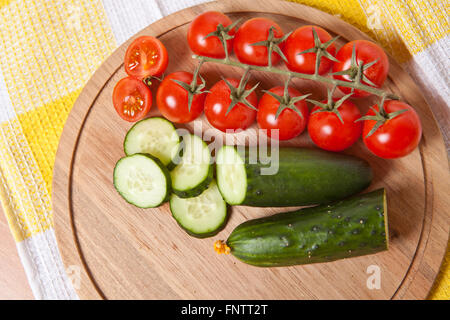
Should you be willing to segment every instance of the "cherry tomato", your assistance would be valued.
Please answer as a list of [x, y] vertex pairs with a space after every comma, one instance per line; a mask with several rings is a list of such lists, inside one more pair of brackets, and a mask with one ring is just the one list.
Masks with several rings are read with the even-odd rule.
[[[223, 79], [214, 85], [206, 97], [204, 112], [210, 124], [216, 128], [224, 132], [228, 130], [244, 130], [250, 126], [255, 120], [257, 112], [249, 107], [242, 103], [237, 103], [228, 114], [226, 114], [231, 102], [230, 93], [232, 92]], [[255, 92], [253, 92], [245, 99], [253, 106], [257, 107], [257, 96]], [[236, 88], [238, 88], [240, 80], [236, 79], [226, 79]], [[247, 84], [246, 90], [250, 89], [250, 85]]]
[[[332, 39], [331, 35], [321, 27], [315, 26], [302, 26], [294, 31], [288, 38], [286, 41], [284, 51], [286, 57], [288, 61], [287, 66], [292, 71], [310, 74], [315, 74], [316, 53], [312, 52], [303, 54], [298, 54], [304, 51], [315, 47], [315, 43], [312, 28], [314, 28], [321, 42], [324, 43]], [[333, 61], [323, 56], [320, 60], [319, 73], [320, 75], [327, 73], [331, 68], [333, 64]], [[336, 50], [334, 43], [331, 43], [325, 50], [334, 57]]]
[[[273, 133], [272, 129], [278, 129], [278, 140], [288, 140], [294, 138], [304, 131], [308, 119], [309, 111], [306, 102], [303, 100], [296, 102], [294, 105], [302, 115], [301, 117], [296, 111], [291, 108], [286, 108], [276, 117], [277, 111], [280, 106], [280, 102], [275, 98], [267, 93], [265, 93], [261, 98], [258, 105], [257, 120], [258, 124], [261, 129], [266, 129], [266, 134], [271, 138]], [[271, 89], [269, 91], [283, 98], [284, 87], [279, 86]], [[295, 97], [303, 95], [299, 91], [291, 87], [288, 88], [288, 93], [290, 97]]]
[[[266, 18], [254, 18], [245, 22], [238, 30], [234, 39], [234, 49], [236, 56], [240, 62], [252, 65], [267, 66], [268, 64], [268, 51], [267, 47], [260, 45], [256, 46], [252, 46], [254, 43], [267, 40], [269, 35], [269, 30], [273, 25], [274, 29], [274, 34], [275, 38], [281, 38], [284, 34], [278, 24], [271, 20]], [[280, 57], [278, 53], [272, 52], [271, 58], [273, 66], [279, 61]]]
[[[187, 38], [189, 46], [194, 53], [200, 55], [220, 59], [225, 57], [225, 53], [224, 48], [220, 40], [217, 36], [211, 36], [205, 39], [207, 35], [217, 30], [218, 25], [221, 24], [224, 28], [232, 24], [231, 19], [222, 13], [213, 11], [208, 11], [196, 17], [189, 26]], [[232, 51], [233, 39], [226, 40], [228, 54]], [[234, 28], [227, 33], [232, 36], [236, 33]]]
[[[364, 120], [363, 129], [363, 141], [369, 150], [376, 155], [382, 158], [395, 158], [402, 157], [412, 152], [418, 145], [420, 141], [422, 133], [422, 128], [419, 116], [411, 106], [401, 101], [389, 100], [384, 103], [384, 109], [387, 114], [403, 110], [408, 110], [391, 119], [387, 119], [373, 134], [367, 137], [377, 121], [373, 120]], [[376, 114], [371, 108], [365, 116], [373, 116]], [[379, 112], [378, 104], [372, 107]]]
[[[389, 63], [388, 58], [383, 49], [376, 44], [372, 42], [364, 40], [357, 40], [346, 43], [339, 51], [335, 57], [340, 61], [333, 64], [333, 72], [340, 72], [349, 69], [351, 66], [351, 59], [353, 47], [355, 45], [356, 54], [356, 58], [358, 65], [362, 64], [368, 64], [373, 61], [378, 60], [375, 64], [363, 71], [364, 75], [377, 87], [381, 87], [386, 79], [389, 69]], [[356, 89], [352, 97], [366, 97], [370, 95], [370, 93]], [[339, 80], [350, 81], [351, 77], [348, 75], [334, 75], [334, 78]], [[346, 87], [338, 87], [345, 94], [351, 93], [351, 89]], [[369, 85], [364, 79], [362, 83]]]
[[[193, 77], [192, 73], [180, 71], [172, 73], [165, 77], [159, 86], [156, 95], [156, 103], [162, 115], [170, 121], [177, 123], [187, 123], [197, 118], [202, 113], [205, 99], [205, 93], [202, 93], [194, 95], [189, 112], [188, 103], [188, 94], [187, 90], [172, 80], [178, 80], [188, 84], [189, 85], [192, 81]], [[199, 84], [202, 82], [198, 76], [197, 83]]]
[[133, 41], [129, 46], [126, 51], [124, 64], [126, 73], [130, 76], [135, 77], [141, 80], [151, 76], [159, 76], [166, 70], [168, 63], [168, 55], [165, 47], [160, 40], [151, 36], [141, 36]]
[[[361, 122], [354, 122], [361, 117], [361, 115], [356, 105], [349, 100], [345, 100], [336, 111], [339, 113], [343, 121], [343, 124], [336, 113], [332, 111], [327, 111], [315, 112], [322, 109], [318, 106], [314, 107], [311, 112], [308, 124], [308, 130], [311, 140], [320, 148], [330, 151], [341, 151], [347, 149], [357, 141], [361, 134], [362, 130], [362, 126]], [[325, 100], [323, 103], [327, 103]]]
[[113, 104], [115, 109], [121, 118], [130, 122], [134, 122], [143, 119], [149, 111], [152, 105], [152, 95], [150, 90], [142, 81], [132, 77], [127, 77], [120, 80], [116, 85], [113, 91]]

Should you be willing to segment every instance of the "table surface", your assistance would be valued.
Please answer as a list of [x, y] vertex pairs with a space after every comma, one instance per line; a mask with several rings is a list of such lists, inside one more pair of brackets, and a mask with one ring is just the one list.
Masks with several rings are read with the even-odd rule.
[[15, 242], [12, 236], [4, 213], [0, 205], [0, 283], [0, 300], [13, 299], [34, 299], [32, 292], [27, 280], [24, 269], [19, 258]]

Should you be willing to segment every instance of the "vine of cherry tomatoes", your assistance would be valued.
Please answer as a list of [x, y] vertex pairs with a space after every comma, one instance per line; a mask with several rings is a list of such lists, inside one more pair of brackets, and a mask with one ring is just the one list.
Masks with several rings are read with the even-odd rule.
[[[328, 100], [316, 101], [309, 99], [289, 84], [290, 79], [282, 86], [272, 88], [264, 93], [259, 100], [255, 91], [256, 85], [249, 84], [248, 69], [241, 79], [222, 79], [206, 91], [205, 82], [199, 72], [200, 67], [193, 73], [181, 71], [166, 75], [156, 92], [156, 103], [163, 116], [174, 123], [185, 123], [194, 120], [204, 111], [207, 120], [214, 127], [225, 132], [232, 130], [244, 130], [256, 122], [273, 139], [286, 140], [294, 138], [306, 130], [314, 144], [323, 149], [337, 152], [350, 148], [362, 134], [364, 143], [371, 152], [380, 157], [393, 158], [405, 156], [414, 150], [420, 141], [422, 130], [420, 120], [414, 109], [404, 102], [383, 98], [381, 106], [375, 105], [362, 117], [357, 107], [350, 99], [370, 96], [368, 92], [339, 85], [328, 91]], [[253, 18], [242, 23], [240, 27], [223, 13], [210, 11], [197, 16], [189, 26], [187, 37], [188, 45], [194, 53], [200, 56], [228, 60], [233, 51], [240, 63], [252, 66], [273, 66], [284, 63], [288, 70], [299, 73], [324, 76], [331, 72], [331, 78], [341, 81], [354, 82], [379, 89], [386, 79], [389, 69], [388, 57], [377, 44], [364, 40], [354, 40], [337, 49], [334, 43], [337, 37], [333, 38], [325, 29], [317, 26], [302, 26], [286, 34], [277, 23], [267, 18]], [[144, 79], [162, 75], [168, 64], [167, 50], [159, 40], [153, 37], [143, 36], [132, 42], [125, 55], [125, 67], [128, 77], [118, 82], [113, 94], [114, 107], [122, 118], [128, 121], [136, 121], [145, 117], [151, 107], [152, 95]], [[336, 88], [346, 95], [338, 99], [332, 97]], [[314, 105], [310, 112], [306, 101]]]

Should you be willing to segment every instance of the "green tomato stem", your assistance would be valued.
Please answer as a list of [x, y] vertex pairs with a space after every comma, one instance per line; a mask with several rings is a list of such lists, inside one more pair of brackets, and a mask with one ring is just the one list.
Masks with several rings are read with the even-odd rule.
[[196, 59], [200, 59], [206, 62], [212, 62], [220, 64], [225, 65], [258, 71], [261, 71], [279, 74], [302, 79], [312, 80], [337, 86], [352, 88], [365, 91], [374, 95], [391, 99], [399, 99], [396, 95], [387, 92], [381, 89], [375, 88], [364, 84], [359, 81], [351, 82], [339, 80], [329, 77], [322, 76], [318, 74], [308, 74], [295, 72], [287, 70], [279, 69], [272, 66], [261, 66], [249, 65], [236, 61], [232, 60], [227, 57], [224, 59], [220, 59], [197, 55], [195, 53], [192, 57]]

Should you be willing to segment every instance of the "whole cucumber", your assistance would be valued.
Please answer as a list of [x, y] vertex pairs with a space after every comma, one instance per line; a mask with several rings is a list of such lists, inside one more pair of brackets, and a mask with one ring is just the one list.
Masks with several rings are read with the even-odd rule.
[[[371, 168], [365, 160], [353, 156], [335, 153], [314, 149], [286, 147], [280, 148], [277, 155], [269, 153], [268, 158], [273, 159], [271, 163], [263, 164], [259, 158], [255, 161], [252, 156], [259, 153], [255, 147], [248, 147], [243, 150], [232, 146], [225, 146], [219, 150], [216, 161], [216, 172], [219, 189], [227, 203], [234, 205], [242, 205], [266, 207], [298, 206], [327, 203], [347, 197], [362, 191], [370, 185], [373, 176]], [[268, 169], [272, 167], [278, 166], [277, 172]]]
[[334, 261], [334, 260], [376, 253], [388, 249], [388, 236], [386, 202], [384, 188], [369, 193], [360, 195], [328, 205], [306, 208], [292, 212], [276, 214], [272, 216], [248, 221], [241, 224], [234, 229], [225, 244], [216, 242], [216, 251], [221, 253], [225, 252], [224, 247], [240, 260], [248, 264], [262, 267], [285, 266]]

